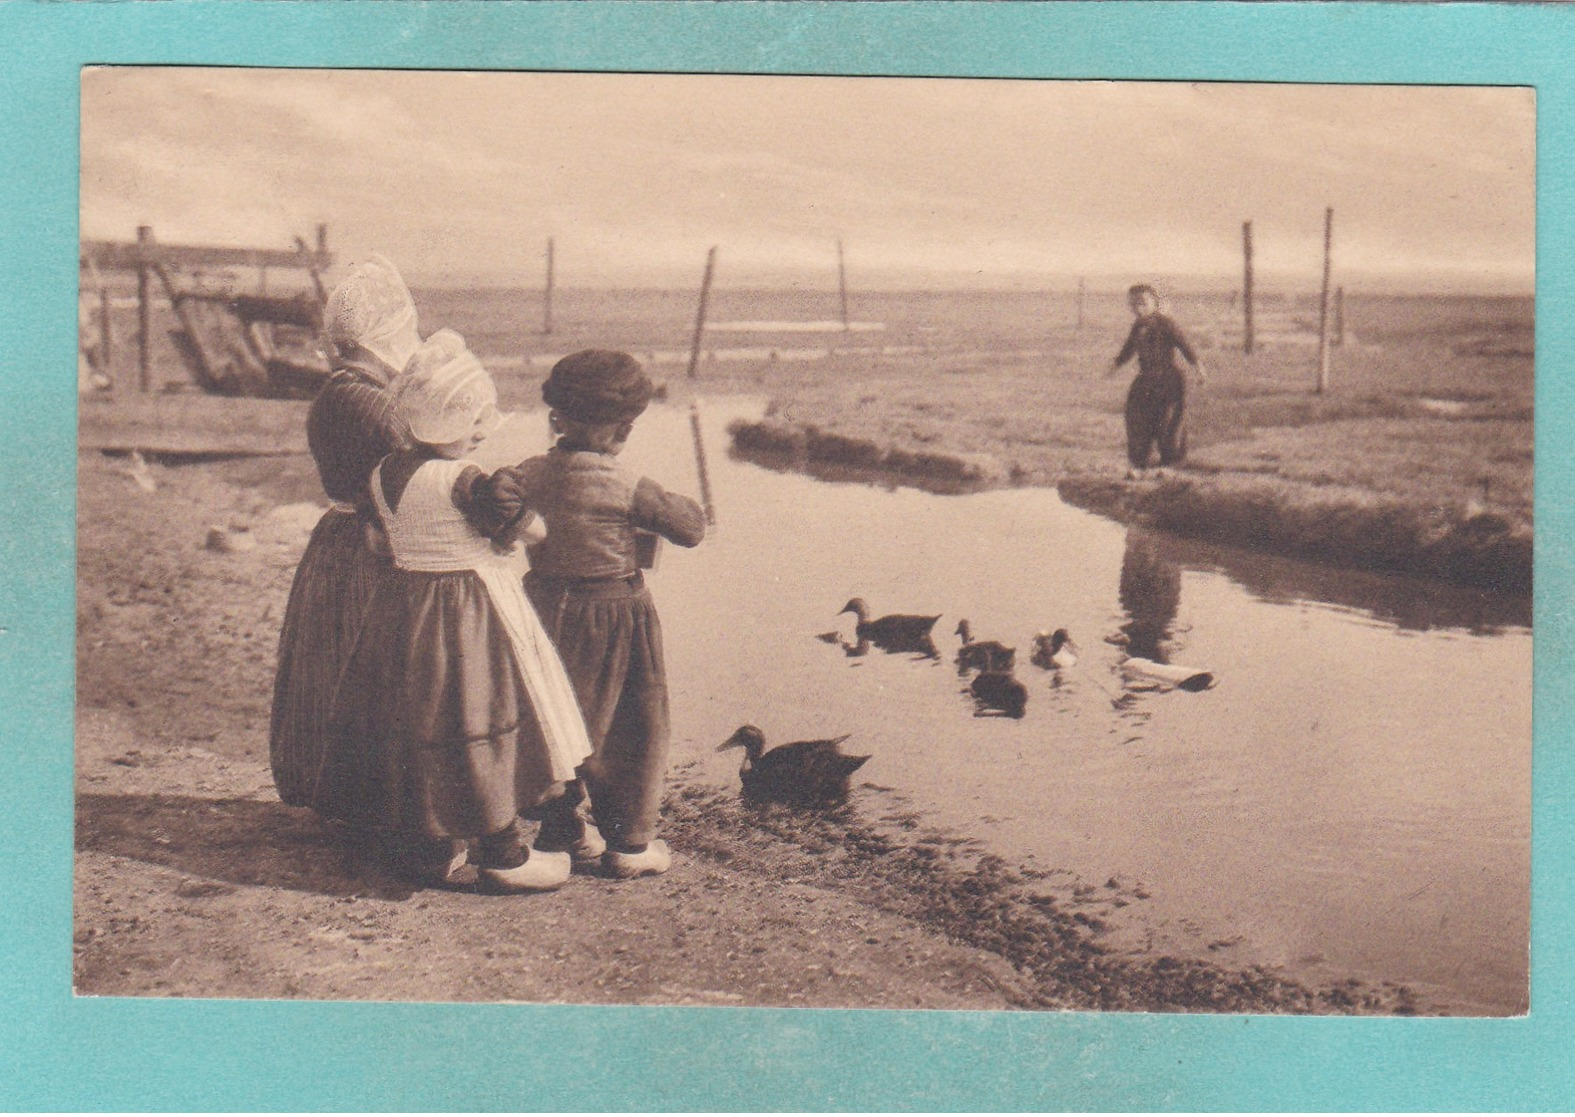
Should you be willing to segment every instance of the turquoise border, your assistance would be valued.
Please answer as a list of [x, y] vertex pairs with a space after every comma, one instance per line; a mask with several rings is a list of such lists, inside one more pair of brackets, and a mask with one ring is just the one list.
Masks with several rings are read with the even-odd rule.
[[[0, 291], [0, 456], [7, 485], [0, 548], [0, 878], [0, 1108], [44, 1110], [604, 1110], [675, 1109], [1556, 1110], [1575, 1108], [1571, 1020], [1575, 755], [1555, 729], [1571, 721], [1572, 472], [1560, 450], [1573, 444], [1571, 291], [1575, 267], [1575, 12], [1561, 5], [1100, 3], [1038, 4], [750, 4], [222, 2], [56, 4], [0, 2], [0, 153]], [[695, 1009], [627, 1009], [77, 1000], [69, 995], [73, 632], [74, 392], [78, 66], [96, 62], [959, 75], [1535, 85], [1539, 93], [1539, 205], [1535, 816], [1532, 1016], [1517, 1021], [1391, 1020]]]

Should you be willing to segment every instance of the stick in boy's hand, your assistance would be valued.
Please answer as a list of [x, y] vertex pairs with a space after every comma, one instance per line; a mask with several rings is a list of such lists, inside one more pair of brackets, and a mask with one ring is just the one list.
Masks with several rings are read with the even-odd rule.
[[698, 397], [691, 399], [690, 420], [705, 519], [708, 525], [716, 526], [716, 514], [709, 479], [708, 468], [702, 435]]

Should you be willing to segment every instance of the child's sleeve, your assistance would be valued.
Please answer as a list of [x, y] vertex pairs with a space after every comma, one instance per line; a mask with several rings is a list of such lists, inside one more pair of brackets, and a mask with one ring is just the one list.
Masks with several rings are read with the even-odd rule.
[[490, 476], [474, 465], [468, 465], [461, 473], [452, 491], [453, 502], [477, 532], [496, 543], [506, 544], [513, 541], [535, 518], [534, 513], [525, 505], [514, 475], [507, 469], [501, 469]]
[[1172, 342], [1176, 350], [1180, 352], [1190, 365], [1196, 366], [1199, 362], [1181, 328], [1173, 320], [1169, 323]]
[[705, 517], [700, 505], [688, 497], [668, 492], [650, 478], [641, 478], [635, 488], [630, 518], [636, 528], [657, 534], [680, 546], [693, 548], [703, 540], [705, 533]]
[[1138, 347], [1141, 323], [1135, 321], [1122, 348], [1114, 359], [1113, 365], [1118, 367], [1124, 364], [1136, 354]]

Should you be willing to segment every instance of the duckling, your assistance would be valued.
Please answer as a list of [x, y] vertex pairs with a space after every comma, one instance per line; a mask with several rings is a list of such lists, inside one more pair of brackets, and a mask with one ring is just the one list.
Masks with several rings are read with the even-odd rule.
[[894, 614], [870, 620], [868, 607], [862, 598], [854, 597], [838, 613], [854, 613], [857, 619], [855, 633], [860, 643], [867, 641], [887, 652], [915, 652], [930, 658], [939, 659], [939, 653], [934, 643], [931, 632], [940, 615], [928, 616]]
[[1033, 638], [1034, 649], [1030, 660], [1037, 666], [1047, 669], [1064, 669], [1075, 665], [1078, 661], [1078, 648], [1065, 628], [1059, 628], [1053, 633], [1042, 631]]
[[739, 772], [745, 798], [758, 802], [773, 801], [801, 807], [831, 806], [844, 801], [849, 794], [849, 776], [870, 759], [870, 755], [846, 755], [838, 748], [851, 734], [829, 739], [793, 742], [765, 751], [765, 734], [757, 727], [746, 723], [717, 748], [719, 753], [733, 747], [743, 747], [745, 756]]
[[1008, 670], [984, 670], [974, 677], [969, 689], [976, 705], [975, 716], [1003, 716], [1020, 719], [1025, 715], [1028, 698], [1028, 688]]
[[959, 677], [971, 670], [1011, 670], [1015, 664], [1015, 648], [1009, 648], [997, 641], [972, 641], [969, 620], [961, 619], [955, 631], [962, 641], [956, 659]]

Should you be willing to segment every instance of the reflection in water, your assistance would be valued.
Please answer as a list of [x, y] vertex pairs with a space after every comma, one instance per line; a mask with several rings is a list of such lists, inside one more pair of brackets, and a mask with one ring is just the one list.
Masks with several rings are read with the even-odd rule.
[[1172, 629], [1180, 605], [1181, 567], [1164, 555], [1160, 538], [1143, 529], [1131, 527], [1127, 532], [1118, 588], [1119, 602], [1129, 618], [1120, 628], [1128, 655], [1167, 665]]
[[970, 692], [975, 704], [974, 717], [1004, 717], [1020, 719], [1025, 716], [1028, 699], [1028, 688], [1009, 670], [992, 670], [984, 670], [974, 677], [970, 686]]
[[938, 474], [916, 474], [869, 464], [813, 459], [802, 454], [751, 446], [743, 448], [734, 441], [729, 443], [728, 456], [730, 460], [750, 463], [778, 473], [799, 473], [825, 482], [866, 484], [889, 492], [902, 488], [949, 496], [972, 494], [991, 489], [994, 483], [985, 479]]
[[[1134, 528], [1131, 532], [1145, 538], [1149, 553], [1178, 568], [1221, 572], [1259, 599], [1271, 603], [1318, 602], [1360, 610], [1406, 630], [1427, 631], [1436, 628], [1458, 628], [1483, 636], [1532, 625], [1531, 597], [1392, 574], [1368, 572]], [[825, 482], [868, 484], [887, 491], [910, 488], [940, 495], [964, 495], [992, 488], [987, 482], [944, 476], [914, 476], [870, 466], [808, 460], [801, 454], [742, 447], [730, 443], [728, 459], [755, 464], [777, 472], [800, 473]]]
[[1170, 561], [1188, 569], [1221, 572], [1259, 600], [1271, 603], [1319, 602], [1362, 611], [1402, 629], [1421, 632], [1439, 628], [1463, 629], [1477, 635], [1495, 635], [1514, 628], [1529, 629], [1532, 624], [1532, 605], [1530, 595], [1505, 595], [1482, 589], [1410, 577], [1334, 567], [1227, 546], [1150, 532]]
[[[1525, 1011], [1529, 916], [1531, 713], [1529, 609], [1522, 603], [1469, 590], [1273, 558], [1124, 527], [1065, 505], [1051, 490], [1004, 490], [963, 497], [815, 481], [722, 458], [712, 474], [724, 528], [660, 575], [672, 678], [686, 681], [674, 706], [674, 751], [690, 751], [718, 786], [737, 787], [737, 769], [713, 749], [748, 714], [773, 737], [819, 739], [855, 729], [870, 760], [859, 775], [898, 792], [928, 819], [967, 834], [1008, 859], [1069, 872], [1096, 885], [1117, 873], [1152, 886], [1116, 933], [1150, 936], [1152, 952], [1277, 967], [1309, 981], [1350, 977], [1415, 983], [1445, 1011]], [[1064, 626], [1085, 645], [1079, 662], [1061, 671], [1023, 663], [1030, 715], [975, 718], [970, 685], [955, 677], [948, 641], [945, 663], [856, 651], [854, 626], [827, 615], [837, 600], [854, 593], [882, 605], [943, 613], [948, 633], [962, 616], [1030, 659], [1034, 629]], [[686, 413], [655, 408], [629, 454], [641, 472], [681, 480], [691, 466]], [[1207, 694], [1145, 694], [1120, 672], [1123, 650], [1141, 658], [1208, 665], [1225, 683]], [[720, 407], [708, 417], [722, 442]]]

